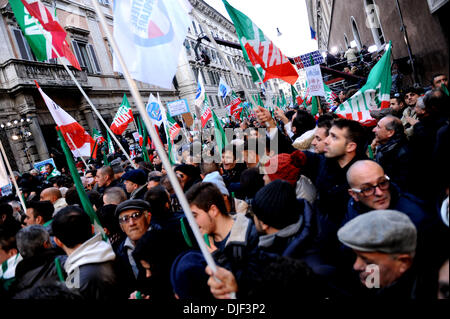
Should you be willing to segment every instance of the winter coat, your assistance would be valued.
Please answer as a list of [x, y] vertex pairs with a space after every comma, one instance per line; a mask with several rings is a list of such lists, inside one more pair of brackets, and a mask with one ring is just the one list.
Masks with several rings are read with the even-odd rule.
[[252, 220], [241, 214], [237, 214], [232, 217], [235, 221], [233, 226], [229, 234], [225, 240], [226, 241], [223, 247], [219, 247], [212, 255], [218, 264], [228, 269], [234, 269], [241, 268], [246, 261], [248, 256], [252, 254], [257, 249], [259, 238], [256, 228]]
[[98, 300], [117, 298], [119, 293], [117, 290], [118, 279], [114, 267], [114, 261], [116, 257], [110, 244], [103, 241], [101, 234], [97, 234], [77, 248], [67, 259], [64, 265], [64, 268], [67, 275], [66, 284], [69, 288], [73, 288], [78, 289], [79, 293], [87, 300], [93, 299]]
[[22, 260], [17, 266], [15, 276], [16, 280], [11, 288], [11, 293], [14, 299], [27, 299], [30, 292], [35, 288], [41, 285], [45, 282], [60, 281], [56, 269], [55, 258], [59, 256], [60, 251], [55, 249], [47, 249], [36, 255]]
[[405, 137], [394, 137], [383, 145], [377, 146], [375, 161], [383, 167], [385, 174], [389, 176], [392, 182], [396, 183], [398, 185], [403, 189], [407, 190], [409, 186], [409, 182], [411, 169], [411, 157], [409, 148]]
[[143, 185], [138, 188], [130, 194], [130, 200], [133, 199], [141, 199], [143, 200], [147, 191], [147, 184]]

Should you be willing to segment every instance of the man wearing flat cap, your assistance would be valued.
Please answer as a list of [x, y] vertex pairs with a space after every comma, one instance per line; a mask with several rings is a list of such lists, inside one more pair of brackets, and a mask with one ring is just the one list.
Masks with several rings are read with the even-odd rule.
[[118, 247], [116, 252], [119, 262], [120, 272], [122, 276], [127, 284], [127, 288], [130, 293], [134, 291], [139, 271], [139, 265], [137, 265], [132, 255], [138, 241], [143, 237], [145, 233], [151, 229], [150, 223], [151, 219], [150, 205], [146, 201], [138, 199], [131, 200], [126, 200], [118, 205], [115, 211], [115, 216], [118, 220], [120, 227], [127, 237]]
[[126, 190], [130, 197], [129, 199], [144, 199], [144, 196], [147, 190], [147, 175], [144, 170], [138, 169], [129, 171], [122, 175], [122, 179], [124, 183]]
[[376, 210], [359, 216], [349, 222], [338, 231], [338, 238], [345, 245], [353, 249], [356, 255], [356, 260], [352, 268], [359, 273], [361, 283], [373, 293], [375, 297], [400, 299], [405, 298], [415, 299], [417, 295], [417, 273], [416, 268], [413, 264], [417, 242], [417, 232], [416, 228], [408, 216], [400, 212], [392, 210]]

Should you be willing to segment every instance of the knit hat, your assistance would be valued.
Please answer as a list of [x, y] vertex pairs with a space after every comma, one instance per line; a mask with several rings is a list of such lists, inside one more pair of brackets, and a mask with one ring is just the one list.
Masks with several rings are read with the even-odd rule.
[[410, 253], [415, 251], [417, 242], [417, 231], [415, 226], [407, 215], [398, 211], [390, 210], [376, 210], [361, 215], [348, 222], [338, 232], [338, 237], [341, 242], [352, 249], [365, 252], [380, 252], [390, 254]]
[[137, 170], [132, 170], [125, 173], [122, 177], [123, 181], [127, 180], [139, 185], [143, 185], [146, 184], [147, 180], [147, 175], [145, 171], [141, 169], [135, 169]]
[[209, 278], [205, 271], [207, 264], [200, 251], [189, 251], [178, 256], [174, 262], [171, 269], [171, 281], [174, 291], [180, 299], [199, 300], [212, 299], [212, 297], [207, 282]]
[[305, 165], [306, 161], [306, 155], [302, 152], [297, 150], [291, 154], [281, 154], [271, 159], [266, 163], [265, 168], [266, 173], [272, 181], [280, 179], [288, 182], [292, 185], [295, 186], [297, 182], [300, 177], [301, 168]]
[[300, 216], [303, 212], [300, 202], [296, 198], [295, 190], [288, 182], [280, 180], [276, 180], [267, 185], [257, 192], [254, 199], [252, 201], [252, 210], [258, 219], [267, 225], [280, 230], [299, 221]]

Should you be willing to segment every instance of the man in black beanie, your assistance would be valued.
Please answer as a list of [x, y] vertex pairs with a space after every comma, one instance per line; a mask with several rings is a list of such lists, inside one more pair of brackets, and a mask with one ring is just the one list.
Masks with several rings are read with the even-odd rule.
[[310, 244], [313, 238], [312, 226], [311, 224], [313, 213], [312, 208], [308, 202], [304, 200], [297, 200], [294, 188], [288, 182], [281, 180], [275, 180], [257, 192], [252, 202], [252, 208], [250, 213], [253, 217], [257, 231], [260, 234], [258, 247], [267, 252], [279, 255], [290, 255], [288, 257], [301, 258], [304, 252], [310, 248]]

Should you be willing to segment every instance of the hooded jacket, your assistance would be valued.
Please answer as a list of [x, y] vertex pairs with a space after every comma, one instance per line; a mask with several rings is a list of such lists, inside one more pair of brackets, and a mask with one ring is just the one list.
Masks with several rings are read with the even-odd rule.
[[81, 295], [86, 299], [110, 299], [117, 296], [117, 279], [114, 267], [114, 261], [116, 257], [110, 244], [102, 240], [101, 234], [97, 234], [77, 248], [67, 259], [64, 265], [64, 268], [67, 274], [66, 285], [70, 288], [78, 289]]

